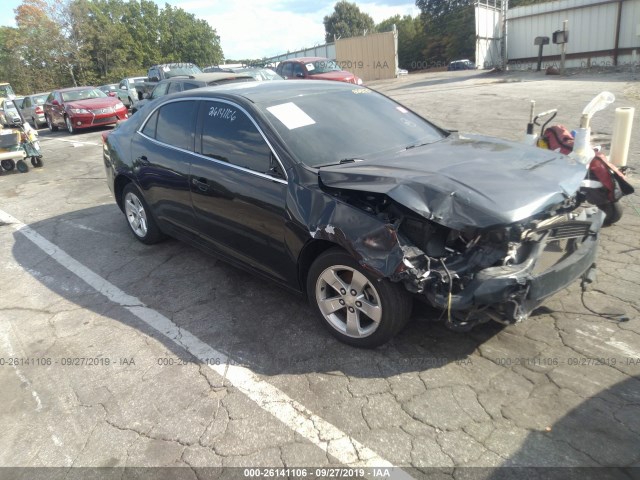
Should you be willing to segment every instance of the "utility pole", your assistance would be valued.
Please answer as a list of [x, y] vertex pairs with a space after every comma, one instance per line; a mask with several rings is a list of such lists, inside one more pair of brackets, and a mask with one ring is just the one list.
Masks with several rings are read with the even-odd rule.
[[501, 44], [502, 62], [502, 66], [503, 72], [507, 70], [508, 61], [507, 46], [507, 20], [508, 4], [508, 0], [502, 0], [501, 4], [502, 22], [502, 33]]
[[561, 46], [561, 55], [560, 74], [563, 75], [565, 74], [565, 62], [566, 48], [567, 38], [566, 34], [568, 22], [568, 20], [564, 20], [562, 29], [563, 33], [563, 42]]

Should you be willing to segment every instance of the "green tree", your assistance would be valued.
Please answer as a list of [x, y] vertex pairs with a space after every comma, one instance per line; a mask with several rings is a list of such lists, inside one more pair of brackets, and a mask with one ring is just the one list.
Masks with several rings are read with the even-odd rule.
[[16, 57], [11, 61], [10, 79], [15, 89], [21, 93], [29, 93], [47, 90], [56, 85], [69, 83], [70, 77], [62, 46], [67, 42], [60, 26], [54, 19], [52, 13], [52, 6], [44, 0], [25, 0], [14, 10], [17, 28], [5, 31], [5, 48]]
[[473, 58], [475, 54], [475, 14], [472, 0], [416, 0], [416, 4], [421, 10], [421, 15], [425, 30], [426, 45], [423, 51], [424, 61], [429, 64], [436, 65], [440, 63], [444, 64], [456, 58]]
[[399, 67], [409, 70], [414, 70], [422, 67], [422, 52], [426, 45], [426, 41], [424, 31], [424, 26], [420, 17], [413, 17], [406, 15], [402, 17], [398, 15], [381, 21], [376, 27], [377, 32], [383, 32], [392, 31], [393, 25], [396, 25], [398, 36], [398, 59]]
[[330, 15], [324, 17], [325, 35], [326, 42], [332, 42], [338, 38], [345, 38], [364, 35], [367, 32], [373, 32], [375, 28], [375, 24], [371, 16], [361, 11], [355, 3], [351, 3], [345, 0], [341, 0], [334, 5], [334, 12]]
[[219, 37], [214, 29], [204, 20], [196, 19], [194, 15], [187, 12], [180, 8], [176, 8], [166, 4], [160, 15], [160, 37], [159, 48], [163, 62], [190, 62], [201, 65], [211, 65], [220, 63], [223, 58]]

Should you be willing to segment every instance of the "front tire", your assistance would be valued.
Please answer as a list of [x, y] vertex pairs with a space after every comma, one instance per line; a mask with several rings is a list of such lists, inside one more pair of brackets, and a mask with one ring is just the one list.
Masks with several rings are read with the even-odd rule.
[[22, 173], [27, 173], [29, 170], [29, 168], [27, 164], [24, 160], [18, 160], [16, 163], [16, 167], [19, 172]]
[[58, 131], [59, 127], [53, 124], [53, 123], [50, 117], [48, 116], [46, 116], [46, 120], [47, 124], [48, 127], [51, 132], [55, 132]]
[[132, 183], [128, 183], [123, 190], [123, 206], [128, 225], [135, 237], [141, 242], [149, 245], [159, 242], [165, 237], [157, 225], [149, 208], [138, 189]]
[[409, 294], [401, 285], [391, 282], [387, 279], [377, 279], [367, 272], [349, 255], [341, 249], [335, 248], [322, 253], [311, 266], [307, 280], [307, 292], [310, 302], [324, 325], [338, 340], [353, 346], [365, 348], [374, 348], [387, 342], [405, 326], [411, 313], [412, 300]]
[[65, 116], [64, 118], [66, 127], [69, 134], [73, 134], [72, 135], [76, 133], [76, 131], [71, 120], [68, 116]]
[[622, 204], [618, 201], [599, 205], [598, 204], [598, 208], [604, 212], [606, 216], [603, 224], [605, 227], [613, 224], [619, 221], [623, 214], [623, 208]]

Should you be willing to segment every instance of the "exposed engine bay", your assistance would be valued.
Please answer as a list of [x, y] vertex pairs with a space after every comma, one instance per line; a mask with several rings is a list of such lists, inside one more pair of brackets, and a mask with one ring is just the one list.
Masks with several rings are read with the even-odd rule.
[[403, 259], [389, 279], [395, 282], [402, 282], [408, 290], [435, 307], [443, 310], [447, 326], [455, 330], [468, 330], [477, 324], [492, 320], [505, 324], [523, 321], [542, 300], [563, 288], [592, 267], [595, 254], [592, 242], [597, 242], [597, 233], [604, 218], [597, 208], [583, 207], [580, 193], [529, 218], [511, 224], [484, 228], [472, 227], [457, 229], [446, 227], [441, 219], [426, 219], [383, 194], [361, 192], [353, 190], [326, 189], [334, 197], [375, 217], [384, 225], [383, 231], [377, 231], [363, 240], [364, 244], [375, 249], [383, 249], [396, 242], [402, 249]]

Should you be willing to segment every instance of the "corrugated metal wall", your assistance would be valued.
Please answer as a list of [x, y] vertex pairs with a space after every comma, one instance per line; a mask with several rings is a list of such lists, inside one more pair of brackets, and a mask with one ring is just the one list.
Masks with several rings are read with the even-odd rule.
[[395, 78], [398, 64], [397, 53], [397, 32], [384, 32], [358, 37], [340, 39], [335, 42], [336, 48], [336, 60], [341, 68], [355, 74], [366, 81]]
[[301, 57], [324, 57], [330, 59], [336, 59], [336, 48], [334, 43], [325, 44], [306, 49], [279, 55], [267, 59], [265, 62], [276, 65], [280, 62], [287, 59]]
[[500, 4], [494, 0], [481, 0], [475, 3], [476, 41], [476, 46], [475, 63], [482, 68], [491, 68], [495, 66], [501, 65], [500, 45], [501, 29], [502, 25]]
[[[539, 48], [533, 44], [536, 36], [547, 36], [552, 39], [553, 32], [562, 28], [562, 22], [568, 19], [569, 39], [566, 50], [567, 58], [566, 67], [604, 66], [613, 65], [616, 60], [615, 51], [619, 9], [621, 10], [617, 61], [618, 65], [632, 62], [632, 49], [640, 49], [639, 25], [640, 21], [640, 0], [560, 0], [510, 9], [507, 14], [508, 24], [508, 55], [510, 66], [528, 68], [537, 56]], [[550, 43], [543, 48], [543, 64], [558, 64], [561, 46]]]

